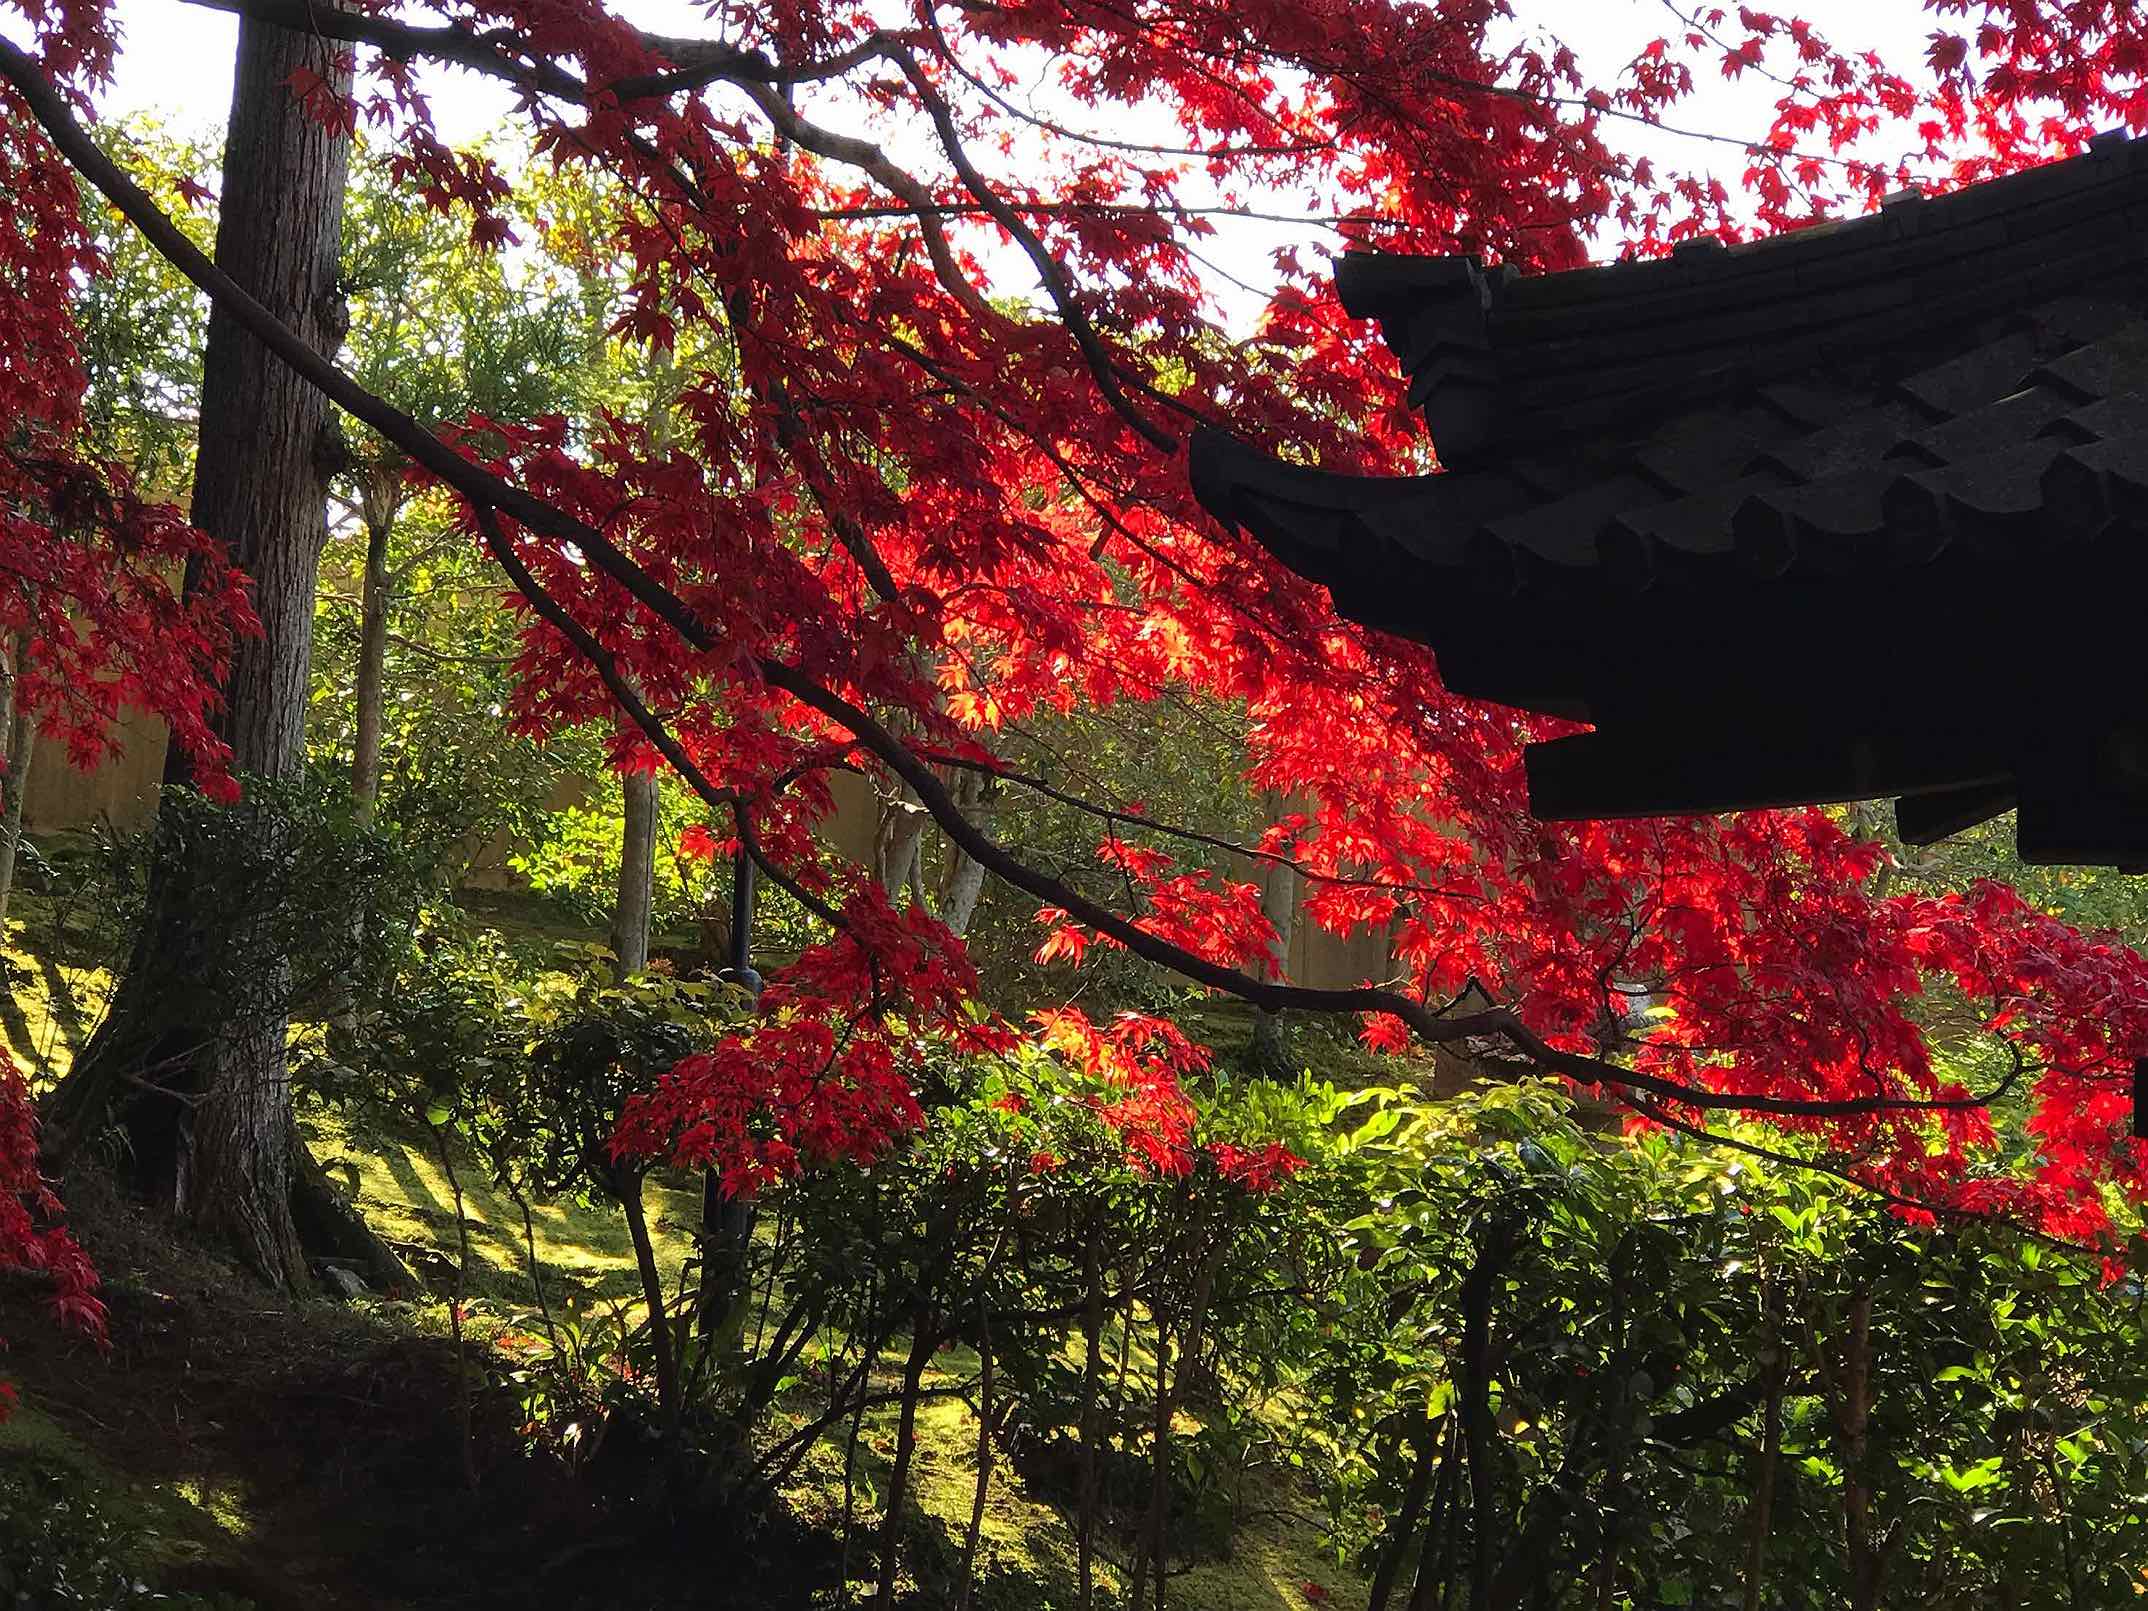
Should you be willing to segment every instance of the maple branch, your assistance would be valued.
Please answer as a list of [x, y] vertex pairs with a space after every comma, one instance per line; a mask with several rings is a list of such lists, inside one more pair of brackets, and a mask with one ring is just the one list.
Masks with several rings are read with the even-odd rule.
[[1424, 896], [1447, 900], [1482, 901], [1481, 894], [1414, 883], [1389, 883], [1322, 872], [1288, 856], [1102, 804], [1061, 789], [1040, 776], [1020, 771], [991, 760], [977, 760], [940, 749], [923, 752], [934, 764], [967, 770], [1001, 782], [1013, 783], [1049, 799], [1105, 821], [1148, 831], [1293, 871], [1310, 881], [1349, 888]]
[[936, 200], [927, 186], [891, 161], [873, 142], [831, 130], [804, 117], [772, 86], [747, 83], [740, 86], [778, 132], [805, 150], [859, 170], [902, 201], [918, 224], [937, 278], [971, 317], [989, 326], [1001, 319], [960, 268], [936, 210]]
[[1175, 453], [1181, 443], [1138, 410], [1124, 393], [1116, 361], [1081, 308], [1063, 268], [1037, 236], [971, 161], [950, 109], [909, 51], [890, 46], [882, 53], [911, 84], [934, 127], [944, 151], [966, 189], [1028, 256], [1109, 404], [1150, 444], [1165, 453]]
[[379, 14], [328, 8], [306, 0], [182, 0], [190, 4], [277, 25], [299, 33], [372, 46], [394, 61], [424, 56], [583, 104], [596, 92], [626, 103], [663, 99], [720, 82], [796, 85], [841, 76], [872, 58], [894, 35], [877, 32], [834, 56], [786, 67], [759, 51], [708, 40], [680, 38], [636, 30], [640, 45], [673, 64], [664, 70], [626, 76], [596, 86], [582, 82], [542, 55], [514, 53], [528, 42], [506, 28], [479, 33], [457, 23], [422, 27]]
[[[570, 544], [699, 652], [714, 650], [719, 640], [687, 605], [596, 529], [461, 456], [407, 414], [373, 393], [316, 351], [212, 262], [94, 142], [27, 52], [0, 37], [0, 77], [13, 87], [59, 151], [178, 269], [292, 370], [465, 498], [476, 512], [489, 547], [527, 600], [588, 660], [620, 704], [703, 799], [728, 809], [739, 797], [710, 781], [628, 684], [607, 650], [538, 583], [497, 524], [502, 513], [528, 529]], [[1328, 989], [1280, 984], [1225, 966], [1153, 933], [1012, 855], [969, 819], [933, 768], [869, 713], [788, 664], [763, 658], [755, 663], [765, 682], [848, 729], [911, 787], [950, 841], [1002, 880], [1054, 906], [1143, 959], [1267, 1010], [1393, 1014], [1429, 1045], [1452, 1045], [1475, 1039], [1503, 1039], [1538, 1068], [1586, 1084], [1636, 1090], [1688, 1106], [1798, 1116], [1872, 1113], [1917, 1103], [1885, 1097], [1826, 1101], [1707, 1091], [1549, 1045], [1507, 1008], [1457, 1015], [1395, 990], [1372, 987]]]

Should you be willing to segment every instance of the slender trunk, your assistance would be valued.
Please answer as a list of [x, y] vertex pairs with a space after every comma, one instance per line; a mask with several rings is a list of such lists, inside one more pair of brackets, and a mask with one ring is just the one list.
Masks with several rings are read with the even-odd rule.
[[[1276, 933], [1269, 959], [1273, 978], [1287, 980], [1301, 895], [1301, 878], [1294, 867], [1269, 861], [1260, 865], [1261, 910]], [[1256, 1011], [1251, 1054], [1255, 1067], [1281, 1072], [1287, 1068], [1288, 1057], [1282, 1036], [1281, 1013], [1273, 1011]], [[1280, 815], [1287, 802], [1271, 791], [1263, 795], [1262, 809], [1269, 817]]]
[[1417, 1572], [1408, 1611], [1430, 1611], [1444, 1603], [1461, 1531], [1454, 1521], [1459, 1476], [1461, 1436], [1458, 1417], [1450, 1416], [1419, 1556]]
[[994, 1360], [988, 1306], [979, 1300], [979, 1339], [980, 1369], [976, 1458], [977, 1471], [971, 1510], [961, 1559], [960, 1582], [955, 1611], [969, 1611], [973, 1595], [976, 1561], [993, 1468], [993, 1428]]
[[942, 886], [941, 919], [956, 937], [965, 937], [974, 917], [984, 887], [985, 871], [984, 866], [956, 847], [950, 847], [951, 864]]
[[479, 1485], [474, 1446], [474, 1407], [464, 1323], [469, 1271], [469, 1238], [465, 1200], [446, 1134], [439, 1126], [432, 1127], [437, 1154], [451, 1189], [458, 1239], [458, 1259], [456, 1283], [450, 1309], [451, 1333], [456, 1353], [462, 1467], [466, 1488], [474, 1493]]
[[1761, 1611], [1768, 1547], [1772, 1524], [1772, 1503], [1781, 1447], [1784, 1370], [1770, 1308], [1770, 1288], [1763, 1285], [1761, 1301], [1766, 1344], [1775, 1356], [1768, 1365], [1769, 1377], [1763, 1408], [1762, 1445], [1754, 1481], [1747, 1550], [1743, 1611]]
[[1081, 1443], [1077, 1523], [1078, 1611], [1094, 1611], [1093, 1555], [1099, 1493], [1101, 1424], [1099, 1415], [1102, 1366], [1102, 1333], [1105, 1314], [1102, 1263], [1098, 1229], [1092, 1229], [1085, 1250], [1084, 1364], [1081, 1389], [1079, 1435]]
[[[205, 920], [198, 896], [221, 869], [197, 864], [174, 835], [153, 872], [148, 916], [111, 1012], [55, 1099], [51, 1143], [64, 1150], [95, 1134], [147, 1071], [173, 1095], [129, 1106], [128, 1126], [153, 1191], [234, 1249], [258, 1274], [287, 1289], [307, 1284], [290, 1207], [290, 1091], [285, 1045], [291, 985], [289, 962], [259, 923]], [[192, 521], [218, 539], [250, 580], [261, 635], [240, 640], [232, 662], [220, 725], [237, 773], [290, 779], [301, 766], [317, 570], [326, 538], [325, 487], [342, 453], [324, 399], [245, 332], [227, 309], [212, 307], [204, 353]], [[294, 77], [317, 74], [335, 92], [349, 87], [339, 47], [319, 36], [241, 18], [215, 258], [238, 283], [319, 351], [336, 351], [348, 321], [335, 285], [349, 141], [292, 95]], [[278, 825], [261, 812], [263, 853], [273, 859]]]
[[1494, 1426], [1489, 1402], [1492, 1299], [1514, 1230], [1504, 1223], [1492, 1227], [1461, 1290], [1465, 1328], [1460, 1355], [1461, 1416], [1471, 1491], [1470, 1611], [1491, 1611], [1493, 1603], [1494, 1543], [1505, 1531], [1496, 1524], [1497, 1495], [1492, 1460]]
[[[725, 1192], [717, 1169], [704, 1170], [701, 1218], [701, 1275], [696, 1328], [710, 1356], [721, 1356], [722, 1368], [735, 1369], [742, 1364], [744, 1323], [751, 1297], [750, 1276], [752, 1242], [757, 1214], [753, 1197]], [[751, 966], [757, 866], [742, 850], [735, 859], [728, 919], [723, 926], [723, 950], [710, 960], [750, 991], [758, 992], [757, 976]]]
[[0, 854], [0, 943], [5, 940], [19, 845], [23, 830], [27, 786], [36, 737], [35, 721], [26, 701], [18, 697], [18, 680], [28, 661], [31, 637], [26, 629], [16, 634], [10, 658], [0, 669], [0, 740], [5, 742], [4, 769], [0, 769]]
[[642, 973], [648, 967], [653, 898], [653, 870], [657, 831], [658, 783], [655, 773], [629, 772], [621, 774], [623, 805], [621, 861], [611, 941], [621, 976]]
[[915, 792], [905, 786], [882, 802], [875, 840], [875, 876], [893, 903], [902, 906], [915, 874], [929, 820]]
[[1411, 1446], [1416, 1457], [1394, 1525], [1393, 1533], [1377, 1562], [1368, 1597], [1368, 1611], [1385, 1611], [1418, 1527], [1438, 1464], [1436, 1439], [1439, 1424], [1428, 1422]]
[[1874, 1497], [1867, 1472], [1871, 1402], [1870, 1379], [1870, 1324], [1872, 1296], [1863, 1288], [1853, 1294], [1836, 1372], [1835, 1416], [1844, 1472], [1843, 1506], [1851, 1588], [1851, 1611], [1877, 1611], [1885, 1566], [1884, 1546], [1875, 1538], [1872, 1511]]
[[[981, 864], [950, 842], [938, 892], [939, 917], [956, 936], [965, 938], [984, 888], [985, 870]], [[974, 823], [987, 824], [996, 791], [990, 779], [982, 774], [960, 769], [949, 783], [957, 804]]]
[[391, 584], [388, 563], [393, 532], [399, 509], [398, 468], [390, 467], [370, 470], [362, 483], [360, 497], [367, 542], [361, 593], [360, 645], [355, 688], [355, 723], [352, 793], [359, 821], [370, 824], [376, 812], [381, 782], [385, 700], [385, 661]]
[[[653, 768], [647, 772], [631, 771], [622, 774], [621, 860], [611, 941], [621, 977], [641, 973], [648, 967], [659, 800], [658, 775]], [[648, 426], [650, 457], [659, 463], [668, 458], [672, 431], [671, 410], [676, 391], [676, 359], [670, 347], [657, 347], [652, 352], [650, 376], [652, 385]]]
[[916, 1442], [916, 1411], [924, 1375], [936, 1338], [929, 1310], [921, 1305], [912, 1315], [912, 1344], [905, 1363], [899, 1415], [896, 1450], [891, 1470], [881, 1532], [875, 1605], [885, 1611], [894, 1605], [895, 1583], [900, 1561], [900, 1537], [910, 1469]]
[[628, 1224], [644, 1299], [648, 1309], [658, 1381], [659, 1402], [668, 1457], [676, 1457], [683, 1417], [679, 1373], [669, 1316], [665, 1304], [662, 1274], [647, 1226], [643, 1195], [643, 1181], [639, 1172], [623, 1171], [616, 1188]]
[[1134, 1611], [1140, 1611], [1151, 1569], [1162, 1576], [1161, 1545], [1164, 1526], [1162, 1518], [1168, 1502], [1169, 1444], [1169, 1391], [1171, 1356], [1171, 1337], [1168, 1325], [1160, 1316], [1157, 1322], [1155, 1352], [1155, 1388], [1151, 1436], [1150, 1491], [1141, 1533], [1137, 1542], [1126, 1603]]
[[[1188, 1315], [1170, 1392], [1159, 1421], [1160, 1454], [1167, 1454], [1172, 1415], [1184, 1398], [1190, 1374], [1198, 1368], [1205, 1334], [1205, 1326], [1215, 1273], [1223, 1251], [1219, 1245], [1203, 1259], [1189, 1303]], [[1153, 1512], [1156, 1611], [1164, 1611], [1168, 1553], [1168, 1503]]]
[[[841, 1558], [838, 1580], [838, 1603], [846, 1607], [850, 1602], [850, 1565], [854, 1533], [856, 1460], [867, 1394], [861, 1391], [851, 1413], [844, 1451], [844, 1489]], [[865, 1350], [866, 1380], [870, 1379], [870, 1363], [878, 1345], [875, 1317], [877, 1292], [869, 1289], [865, 1335], [860, 1341], [861, 1350]]]

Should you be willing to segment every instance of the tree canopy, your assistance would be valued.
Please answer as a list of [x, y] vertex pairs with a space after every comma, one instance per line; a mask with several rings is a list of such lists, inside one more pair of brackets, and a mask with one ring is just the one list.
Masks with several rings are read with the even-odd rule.
[[[508, 421], [420, 376], [340, 369], [251, 301], [173, 219], [189, 197], [146, 193], [89, 134], [86, 108], [120, 45], [108, 7], [23, 7], [23, 43], [0, 42], [0, 380], [8, 541], [0, 624], [36, 637], [22, 696], [89, 758], [122, 701], [164, 714], [207, 780], [221, 779], [208, 713], [247, 605], [198, 535], [88, 445], [73, 286], [97, 271], [76, 190], [82, 178], [209, 298], [454, 503], [459, 528], [498, 564], [522, 629], [512, 719], [527, 734], [610, 721], [622, 765], [661, 758], [701, 799], [710, 854], [739, 848], [823, 926], [750, 1018], [629, 1107], [622, 1150], [714, 1167], [741, 1192], [819, 1157], [870, 1158], [922, 1118], [914, 1086], [931, 1045], [1005, 1053], [1029, 1035], [1124, 1091], [1106, 1110], [1154, 1170], [1192, 1167], [1179, 1080], [1200, 1048], [1164, 1015], [1002, 1017], [946, 925], [815, 846], [834, 774], [855, 770], [908, 790], [956, 848], [1040, 907], [1040, 954], [1072, 964], [1107, 946], [1263, 1008], [1362, 1014], [1371, 1044], [1457, 1047], [1494, 1072], [1559, 1075], [1616, 1096], [1643, 1123], [1706, 1132], [1711, 1114], [1764, 1115], [1911, 1215], [2004, 1213], [2071, 1240], [2115, 1239], [2148, 1183], [2148, 1155], [2129, 1133], [2134, 1059], [2148, 1053], [2148, 964], [1999, 883], [1937, 893], [1891, 878], [1887, 848], [1827, 811], [1551, 827], [1527, 815], [1518, 753], [1546, 724], [1448, 695], [1429, 653], [1338, 621], [1324, 596], [1203, 517], [1186, 486], [1185, 439], [1205, 421], [1332, 468], [1386, 468], [1421, 460], [1398, 381], [1328, 288], [1329, 250], [1473, 252], [1529, 272], [1579, 264], [1599, 237], [1640, 253], [1745, 227], [1722, 185], [1622, 156], [1615, 129], [1668, 119], [1700, 73], [1767, 74], [1781, 94], [1745, 172], [1758, 228], [1795, 228], [1912, 182], [1946, 187], [2078, 148], [2106, 120], [2147, 123], [2140, 20], [2111, 4], [1940, 4], [1928, 61], [1884, 64], [1783, 15], [1703, 9], [1602, 82], [1542, 28], [1517, 31], [1498, 5], [1103, 0], [875, 9], [840, 3], [729, 4], [699, 40], [655, 36], [594, 0], [322, 9], [286, 0], [218, 1], [313, 38], [319, 60], [287, 85], [325, 128], [366, 134], [475, 247], [512, 256], [530, 238], [616, 267], [618, 339], [677, 354], [676, 434], [604, 405]], [[1088, 797], [1068, 767], [1014, 768], [1008, 736], [1047, 716], [1184, 698], [1243, 708], [1249, 785], [1289, 807], [1244, 845], [1186, 832], [1132, 800]], [[1399, 977], [1313, 990], [1275, 976], [1273, 926], [1230, 856], [1293, 866], [1318, 925], [1390, 935]], [[999, 844], [957, 787], [966, 776], [1045, 796], [1095, 818], [1100, 880], [1041, 865]], [[529, 140], [526, 162], [450, 148], [434, 130], [421, 63], [507, 85]], [[1225, 316], [1219, 230], [1252, 213], [1285, 214], [1301, 229], [1249, 334]]]

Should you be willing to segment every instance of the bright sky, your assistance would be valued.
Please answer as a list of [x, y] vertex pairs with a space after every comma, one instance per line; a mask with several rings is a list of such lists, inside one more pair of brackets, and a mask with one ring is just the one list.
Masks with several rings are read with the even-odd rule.
[[[182, 0], [117, 0], [127, 38], [117, 80], [102, 106], [107, 115], [155, 110], [183, 130], [216, 126], [227, 113], [236, 19]], [[1648, 41], [1680, 30], [1667, 0], [1514, 0], [1517, 32], [1549, 31], [1574, 48], [1593, 77], [1608, 79]], [[1920, 0], [1798, 0], [1795, 9], [1838, 46], [1874, 49], [1891, 62], [1910, 66], [1920, 59], [1934, 24]], [[1682, 126], [1746, 140], [1766, 130], [1776, 89], [1767, 80], [1751, 75], [1737, 82], [1710, 78], [1672, 118]], [[452, 140], [473, 138], [498, 126], [511, 104], [504, 89], [467, 73], [433, 70], [426, 85], [441, 132]], [[1607, 131], [1614, 142], [1667, 168], [1711, 170], [1735, 193], [1745, 163], [1740, 149], [1620, 122]], [[1264, 286], [1272, 282], [1270, 255], [1278, 246], [1330, 244], [1317, 228], [1236, 223], [1219, 236], [1207, 256], [1232, 276]], [[625, 11], [644, 26], [684, 36], [707, 32], [704, 12], [685, 0], [625, 0]], [[1243, 293], [1222, 292], [1234, 320]], [[827, 120], [847, 125], [838, 106]], [[1679, 0], [1688, 10], [1705, 0]], [[1294, 201], [1277, 210], [1297, 211]]]

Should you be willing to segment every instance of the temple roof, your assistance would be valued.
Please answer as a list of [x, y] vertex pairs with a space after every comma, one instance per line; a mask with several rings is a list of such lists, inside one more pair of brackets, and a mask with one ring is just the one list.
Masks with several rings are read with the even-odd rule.
[[1350, 255], [1337, 271], [1345, 307], [1377, 321], [1429, 426], [1441, 473], [1389, 480], [1286, 465], [1213, 431], [1195, 441], [1194, 484], [1206, 507], [1330, 590], [1345, 616], [1432, 645], [1454, 691], [1594, 724], [1595, 732], [1530, 746], [1531, 803], [1546, 818], [1674, 814], [1898, 795], [1903, 836], [1924, 842], [2018, 805], [2020, 848], [2030, 860], [2148, 865], [2148, 677], [2135, 647], [2148, 606], [2148, 142], [2104, 135], [2082, 156], [1928, 200], [1907, 193], [1870, 215], [1735, 247], [1697, 243], [1662, 259], [1525, 278], [1466, 259]]

